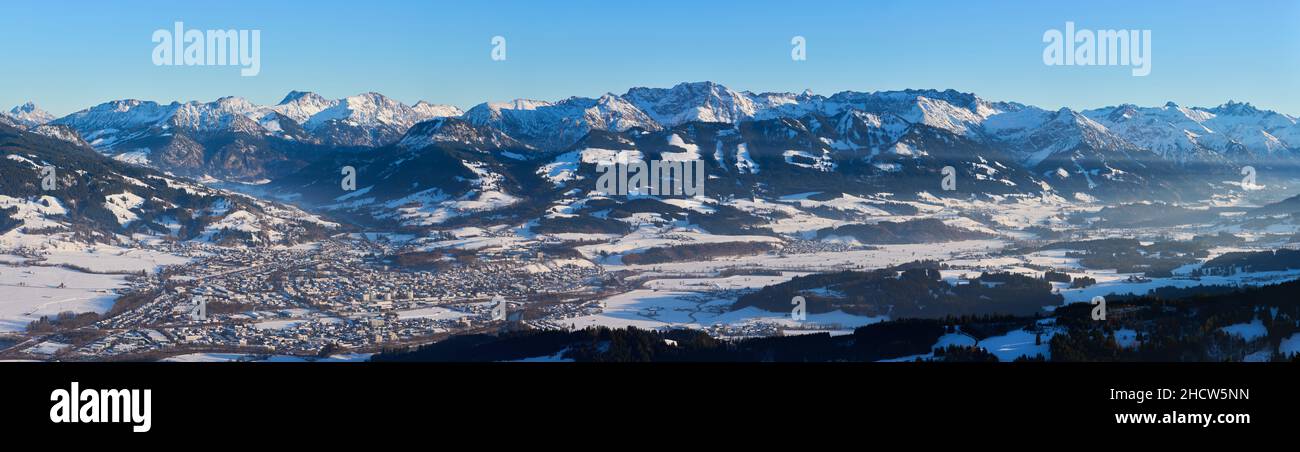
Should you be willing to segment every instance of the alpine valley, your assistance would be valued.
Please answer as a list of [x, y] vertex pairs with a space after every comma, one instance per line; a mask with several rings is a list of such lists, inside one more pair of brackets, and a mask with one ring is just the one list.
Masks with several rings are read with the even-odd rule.
[[[520, 99], [461, 108], [420, 101], [412, 106], [373, 92], [337, 99], [294, 90], [273, 106], [228, 96], [209, 102], [111, 101], [57, 118], [29, 102], [0, 116], [0, 262], [0, 284], [14, 289], [0, 304], [0, 359], [542, 360], [912, 360], [1051, 359], [1274, 360], [1300, 353], [1300, 304], [1280, 302], [1300, 269], [1300, 118], [1238, 102], [1209, 107], [1119, 105], [1089, 110], [1049, 109], [949, 90], [758, 94], [700, 82], [551, 101]], [[616, 195], [597, 189], [605, 163], [703, 160], [702, 196]], [[1130, 314], [1100, 325], [1084, 322], [1086, 303], [1102, 295]], [[766, 338], [811, 334], [817, 338], [795, 355]], [[1162, 342], [1170, 315], [1184, 320], [1179, 345]], [[1205, 303], [1238, 291], [1254, 293], [1253, 303]], [[623, 349], [587, 345], [647, 341], [654, 347]]]

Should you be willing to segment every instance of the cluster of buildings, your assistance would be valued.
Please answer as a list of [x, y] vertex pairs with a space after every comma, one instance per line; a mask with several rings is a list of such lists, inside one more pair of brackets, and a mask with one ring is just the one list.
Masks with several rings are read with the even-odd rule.
[[[520, 322], [523, 302], [540, 295], [590, 293], [610, 278], [597, 266], [543, 260], [541, 253], [510, 255], [432, 270], [397, 269], [390, 259], [399, 249], [388, 243], [336, 237], [308, 247], [250, 249], [195, 245], [182, 250], [196, 258], [187, 264], [166, 267], [156, 274], [131, 276], [131, 288], [120, 300], [132, 300], [113, 315], [92, 325], [102, 336], [69, 349], [73, 354], [91, 357], [132, 356], [190, 351], [219, 351], [305, 355], [342, 351], [377, 351], [385, 347], [427, 342], [445, 334], [489, 327], [497, 322]], [[539, 304], [538, 311], [546, 318], [578, 315], [600, 307], [590, 304]], [[514, 316], [502, 319], [493, 312], [493, 297], [511, 299]]]

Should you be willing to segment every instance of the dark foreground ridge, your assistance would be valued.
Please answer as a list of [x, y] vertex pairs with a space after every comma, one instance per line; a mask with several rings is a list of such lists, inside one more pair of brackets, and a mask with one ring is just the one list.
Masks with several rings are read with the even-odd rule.
[[[1110, 303], [1107, 321], [1092, 321], [1090, 303], [1077, 303], [1057, 308], [1054, 317], [974, 316], [886, 321], [857, 328], [851, 335], [833, 336], [825, 333], [728, 341], [716, 339], [701, 331], [591, 328], [578, 331], [521, 331], [461, 336], [405, 351], [389, 351], [375, 355], [371, 361], [491, 362], [536, 359], [588, 362], [807, 362], [914, 360], [951, 362], [996, 361], [997, 357], [979, 345], [979, 341], [1022, 329], [1046, 345], [1050, 355], [1023, 356], [1017, 360], [1066, 362], [1087, 361], [1223, 362], [1244, 360], [1250, 355], [1270, 361], [1296, 361], [1300, 355], [1279, 353], [1279, 344], [1300, 330], [1300, 281], [1227, 292], [1218, 287], [1163, 291]], [[1266, 332], [1262, 336], [1246, 338], [1223, 331], [1223, 327], [1260, 320]], [[961, 334], [978, 341], [972, 346], [960, 345], [932, 348], [943, 335]], [[1122, 341], [1116, 337], [1121, 330], [1132, 337]]]

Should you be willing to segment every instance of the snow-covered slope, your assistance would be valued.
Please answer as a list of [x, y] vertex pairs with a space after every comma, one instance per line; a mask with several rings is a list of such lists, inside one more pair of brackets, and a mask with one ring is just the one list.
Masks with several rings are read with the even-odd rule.
[[496, 128], [476, 126], [459, 118], [449, 117], [443, 117], [419, 123], [409, 129], [405, 135], [398, 141], [397, 146], [402, 148], [417, 149], [440, 143], [461, 144], [482, 150], [497, 149], [527, 149], [526, 145], [518, 142]]
[[68, 142], [78, 146], [91, 147], [75, 130], [68, 126], [64, 125], [43, 124], [29, 129], [29, 131], [34, 133]]
[[[300, 210], [209, 187], [142, 167], [107, 158], [85, 145], [57, 136], [62, 126], [41, 126], [47, 133], [32, 132], [0, 125], [0, 181], [0, 241], [10, 247], [25, 247], [53, 241], [70, 241], [124, 244], [139, 236], [247, 244], [293, 243], [338, 226]], [[263, 228], [254, 230], [222, 227], [236, 210], [253, 219]], [[54, 168], [54, 187], [48, 190], [41, 186], [43, 169]]]

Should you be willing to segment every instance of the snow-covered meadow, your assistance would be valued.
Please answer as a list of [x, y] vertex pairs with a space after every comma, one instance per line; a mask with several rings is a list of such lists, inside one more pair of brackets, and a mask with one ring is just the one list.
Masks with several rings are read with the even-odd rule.
[[119, 296], [118, 291], [128, 287], [125, 273], [153, 272], [162, 266], [188, 263], [191, 258], [140, 248], [131, 248], [102, 245], [90, 246], [65, 242], [51, 242], [44, 248], [40, 260], [12, 254], [0, 254], [0, 262], [9, 265], [0, 265], [0, 286], [4, 289], [0, 299], [0, 332], [21, 332], [33, 321], [43, 316], [54, 316], [64, 312], [82, 313], [87, 312], [103, 313], [108, 311]]

